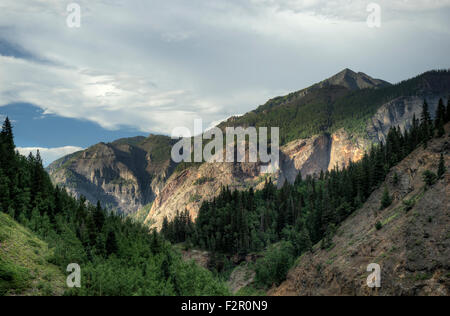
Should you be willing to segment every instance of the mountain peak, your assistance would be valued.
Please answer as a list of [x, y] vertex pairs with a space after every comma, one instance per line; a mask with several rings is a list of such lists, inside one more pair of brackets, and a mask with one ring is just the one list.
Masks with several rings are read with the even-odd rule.
[[346, 68], [337, 74], [336, 75], [342, 74], [345, 75], [350, 74], [350, 75], [354, 74], [358, 74], [352, 70], [348, 68]]
[[391, 84], [381, 79], [375, 79], [361, 72], [356, 72], [346, 67], [345, 69], [333, 76], [319, 83], [320, 86], [332, 85], [336, 85], [343, 86], [351, 90], [355, 90], [367, 88], [377, 88], [386, 86]]

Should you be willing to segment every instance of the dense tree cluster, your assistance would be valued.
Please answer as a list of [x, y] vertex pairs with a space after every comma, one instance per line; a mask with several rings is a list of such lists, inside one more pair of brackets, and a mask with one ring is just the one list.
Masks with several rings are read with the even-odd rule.
[[4, 123], [0, 137], [0, 211], [7, 213], [13, 218], [36, 233], [55, 250], [50, 262], [60, 266], [64, 273], [68, 263], [77, 263], [81, 266], [82, 278], [82, 288], [67, 291], [67, 295], [225, 295], [229, 292], [222, 283], [213, 278], [210, 272], [191, 263], [184, 263], [177, 252], [155, 232], [150, 234], [148, 228], [124, 219], [120, 216], [108, 213], [98, 204], [94, 206], [86, 202], [84, 198], [77, 200], [68, 195], [64, 189], [53, 186], [49, 177], [43, 167], [40, 155], [24, 157], [15, 152], [15, 148], [11, 123], [7, 117]]
[[194, 230], [194, 225], [191, 218], [190, 213], [186, 210], [180, 214], [178, 211], [173, 221], [169, 222], [166, 217], [164, 218], [162, 228], [162, 233], [165, 238], [173, 243], [178, 243], [182, 242], [189, 241]]
[[[425, 146], [432, 137], [442, 135], [440, 129], [449, 119], [440, 99], [436, 120], [432, 122], [427, 102], [424, 102], [421, 119], [414, 118], [410, 130], [402, 131], [398, 128], [392, 128], [387, 135], [386, 142], [372, 147], [359, 162], [349, 162], [345, 168], [323, 172], [319, 175], [303, 177], [299, 174], [294, 184], [285, 183], [281, 189], [277, 189], [270, 179], [266, 181], [264, 188], [256, 192], [252, 189], [245, 191], [232, 191], [224, 186], [219, 195], [215, 198], [202, 204], [195, 224], [193, 224], [186, 212], [177, 215], [173, 222], [164, 221], [162, 232], [165, 238], [173, 242], [188, 240], [196, 246], [215, 252], [231, 254], [243, 254], [259, 251], [274, 243], [288, 242], [290, 246], [283, 244], [282, 249], [288, 249], [294, 257], [311, 248], [313, 244], [322, 241], [322, 248], [332, 247], [332, 238], [338, 225], [364, 203], [370, 195], [384, 181], [389, 170], [421, 144]], [[381, 202], [381, 210], [391, 205], [392, 199], [386, 186]], [[441, 160], [440, 175], [444, 172], [443, 156]], [[274, 271], [285, 270], [282, 266], [272, 267]], [[279, 277], [265, 278], [273, 281]], [[281, 253], [275, 248], [272, 253]], [[269, 272], [260, 270], [261, 275]], [[281, 262], [287, 262], [285, 257]], [[278, 262], [274, 259], [270, 262]]]

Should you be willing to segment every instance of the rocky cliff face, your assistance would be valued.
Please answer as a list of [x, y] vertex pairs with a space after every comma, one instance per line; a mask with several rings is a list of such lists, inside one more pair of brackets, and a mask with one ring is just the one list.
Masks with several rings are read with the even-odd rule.
[[430, 113], [434, 119], [439, 99], [447, 100], [448, 95], [431, 94], [433, 95], [421, 96], [413, 96], [397, 98], [381, 106], [373, 117], [369, 121], [367, 128], [367, 133], [370, 139], [376, 142], [385, 142], [389, 129], [393, 126], [398, 126], [403, 130], [411, 127], [411, 124], [414, 114], [419, 120], [425, 98], [429, 105]]
[[300, 171], [304, 175], [311, 175], [322, 170], [330, 170], [336, 166], [342, 167], [346, 165], [349, 160], [356, 161], [362, 158], [369, 142], [361, 138], [353, 138], [343, 129], [331, 135], [325, 134], [306, 139], [294, 141], [280, 148], [280, 170], [273, 174], [261, 174], [260, 163], [205, 163], [197, 167], [188, 168], [180, 173], [176, 173], [171, 176], [160, 193], [155, 200], [145, 222], [148, 226], [160, 229], [164, 218], [172, 219], [178, 211], [188, 210], [192, 218], [196, 218], [200, 206], [203, 201], [212, 199], [219, 193], [222, 186], [228, 186], [232, 189], [248, 189], [249, 187], [262, 188], [266, 178], [270, 178], [280, 186], [287, 180], [292, 183]]
[[[346, 95], [353, 95], [363, 88], [385, 89], [382, 100], [389, 99], [392, 92], [397, 88], [384, 81], [346, 69], [334, 76], [317, 84], [284, 97], [276, 98], [249, 114], [245, 124], [256, 125], [252, 120], [256, 117], [266, 122], [268, 112], [274, 111], [284, 118], [290, 116], [283, 112], [294, 113], [304, 108], [313, 107], [308, 113], [315, 120], [316, 106], [321, 109], [317, 115], [322, 118], [318, 123], [328, 124], [321, 127], [322, 133], [303, 139], [296, 139], [281, 147], [280, 158], [280, 169], [274, 174], [266, 175], [260, 174], [260, 165], [247, 163], [237, 164], [222, 163], [193, 165], [180, 172], [173, 173], [176, 166], [171, 162], [170, 152], [173, 142], [168, 137], [151, 135], [147, 138], [143, 137], [124, 139], [108, 144], [101, 143], [82, 152], [67, 156], [52, 164], [48, 170], [54, 182], [65, 186], [75, 196], [83, 195], [94, 204], [99, 199], [105, 206], [127, 214], [140, 210], [138, 218], [145, 218], [145, 223], [152, 227], [160, 228], [164, 217], [173, 218], [177, 212], [187, 208], [194, 219], [202, 202], [215, 196], [223, 185], [238, 189], [243, 189], [252, 186], [257, 189], [262, 186], [267, 175], [280, 186], [286, 181], [293, 182], [300, 171], [304, 176], [339, 167], [345, 167], [350, 160], [357, 161], [363, 157], [364, 153], [373, 143], [384, 141], [390, 128], [394, 126], [409, 128], [414, 112], [419, 118], [422, 109], [423, 99], [427, 99], [432, 114], [434, 114], [439, 97], [447, 97], [450, 92], [450, 76], [445, 75], [443, 80], [440, 74], [435, 72], [409, 80], [407, 85], [400, 85], [402, 89], [407, 89], [412, 95], [398, 97], [384, 104], [371, 105], [370, 114], [363, 133], [351, 134], [344, 128], [334, 130], [332, 116], [323, 119], [324, 112], [333, 112], [333, 104], [337, 99], [344, 100]], [[231, 126], [239, 119], [235, 118], [222, 123], [220, 127]], [[302, 127], [289, 126], [293, 133]], [[358, 108], [361, 113], [367, 110]], [[408, 90], [413, 85], [415, 90]], [[349, 102], [356, 102], [353, 97]], [[272, 122], [282, 125], [276, 120]]]
[[[285, 180], [293, 183], [299, 172], [304, 176], [320, 173], [321, 170], [331, 170], [336, 167], [343, 168], [351, 161], [359, 161], [374, 142], [384, 141], [391, 127], [397, 126], [409, 128], [414, 112], [418, 118], [422, 110], [423, 97], [405, 97], [382, 105], [375, 115], [369, 120], [366, 130], [368, 131], [366, 136], [352, 135], [342, 128], [330, 135], [326, 133], [309, 138], [296, 140], [285, 145], [280, 148], [280, 170], [274, 174], [259, 174], [259, 165], [246, 163], [238, 164], [204, 164], [199, 168], [189, 168], [181, 174], [175, 174], [169, 179], [161, 193], [156, 199], [145, 222], [151, 227], [160, 229], [164, 217], [170, 219], [174, 217], [177, 211], [182, 211], [185, 207], [190, 211], [192, 218], [196, 218], [199, 207], [204, 200], [209, 200], [218, 194], [221, 185], [227, 185], [236, 189], [244, 189], [250, 186], [258, 187], [263, 185], [265, 177], [269, 177], [281, 187]], [[436, 106], [440, 96], [429, 96], [430, 111], [435, 112]], [[210, 180], [200, 185], [196, 184], [198, 179], [210, 178]]]
[[[298, 264], [289, 273], [287, 279], [280, 287], [272, 289], [270, 294], [277, 295], [450, 295], [450, 201], [448, 197], [450, 189], [450, 126], [447, 126], [447, 137], [432, 141], [426, 150], [419, 148], [391, 171], [385, 182], [394, 198], [393, 204], [387, 209], [380, 211], [380, 203], [383, 190], [383, 186], [371, 196], [364, 206], [342, 224], [339, 228], [333, 240], [333, 247], [327, 250], [320, 249], [319, 244], [315, 246], [313, 252], [304, 254], [299, 260]], [[447, 165], [447, 174], [433, 186], [426, 190], [421, 174], [426, 170], [436, 171], [439, 161], [440, 152], [444, 154]], [[381, 288], [373, 289], [368, 287], [366, 281], [369, 274], [366, 269], [370, 263], [378, 263], [381, 268]], [[403, 202], [407, 200], [412, 202], [412, 209], [407, 210]], [[394, 172], [399, 175], [398, 185], [393, 182]], [[374, 227], [377, 222], [383, 223], [379, 231]]]
[[245, 189], [264, 181], [260, 176], [260, 166], [256, 163], [205, 163], [197, 167], [191, 167], [179, 173], [173, 174], [168, 180], [161, 192], [156, 198], [153, 204], [145, 223], [151, 227], [160, 229], [164, 218], [173, 219], [177, 211], [182, 211], [186, 209], [190, 212], [192, 218], [195, 219], [202, 201], [214, 198], [220, 191], [222, 186], [228, 186], [233, 189]]
[[281, 148], [281, 160], [278, 184], [282, 185], [286, 180], [292, 184], [300, 171], [303, 176], [316, 174], [323, 170], [331, 170], [336, 167], [343, 168], [347, 165], [349, 161], [359, 161], [363, 157], [365, 152], [372, 143], [363, 137], [352, 136], [342, 129], [330, 135], [326, 134], [318, 135], [308, 139], [294, 141], [286, 145]]
[[68, 191], [78, 197], [82, 195], [94, 204], [98, 199], [106, 206], [126, 214], [135, 212], [147, 204], [153, 201], [162, 188], [167, 178], [174, 167], [170, 159], [171, 140], [167, 137], [159, 136], [152, 136], [148, 138], [140, 137], [136, 138], [119, 140], [109, 144], [101, 143], [56, 162], [49, 166], [48, 170], [55, 184], [65, 185]]

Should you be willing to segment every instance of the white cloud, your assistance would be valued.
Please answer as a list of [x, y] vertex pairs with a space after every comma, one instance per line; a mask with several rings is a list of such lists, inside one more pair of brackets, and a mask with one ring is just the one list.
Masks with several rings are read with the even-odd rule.
[[83, 150], [83, 148], [74, 146], [66, 146], [62, 147], [53, 148], [31, 147], [18, 147], [16, 148], [21, 155], [28, 156], [31, 151], [35, 155], [37, 154], [37, 150], [39, 150], [44, 166], [46, 166], [58, 159], [72, 153]]
[[378, 30], [369, 29], [366, 24], [366, 6], [370, 1], [348, 0], [327, 1], [323, 0], [174, 0], [170, 1], [120, 0], [96, 1], [78, 0], [82, 10], [82, 26], [78, 29], [70, 29], [65, 24], [67, 2], [56, 0], [2, 0], [0, 4], [0, 38], [18, 44], [36, 56], [54, 63], [41, 63], [35, 60], [0, 57], [0, 106], [10, 102], [30, 102], [43, 108], [49, 113], [94, 121], [107, 128], [114, 129], [121, 125], [132, 125], [143, 131], [169, 134], [175, 126], [191, 127], [195, 118], [202, 118], [205, 126], [234, 114], [249, 111], [273, 96], [300, 89], [319, 81], [347, 67], [394, 82], [433, 68], [446, 68], [450, 66], [447, 53], [450, 49], [448, 12], [450, 0], [378, 0], [383, 10], [382, 28]]

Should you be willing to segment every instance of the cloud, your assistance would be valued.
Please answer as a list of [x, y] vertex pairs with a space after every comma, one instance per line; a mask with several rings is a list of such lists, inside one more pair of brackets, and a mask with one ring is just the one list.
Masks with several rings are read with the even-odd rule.
[[21, 155], [28, 156], [31, 151], [35, 155], [37, 154], [37, 150], [39, 150], [41, 156], [43, 161], [44, 166], [47, 166], [54, 161], [69, 154], [79, 151], [83, 150], [83, 148], [74, 146], [66, 146], [62, 147], [54, 148], [30, 147], [20, 147], [16, 148]]
[[31, 1], [1, 0], [0, 7], [0, 101], [0, 105], [26, 101], [43, 108], [47, 113], [93, 121], [108, 129], [116, 129], [123, 125], [134, 126], [144, 132], [154, 132], [169, 134], [174, 127], [181, 126], [191, 127], [194, 119], [201, 118], [206, 126], [237, 113], [246, 113], [272, 97], [303, 88], [321, 80], [347, 67], [393, 82], [399, 81], [433, 68], [450, 68], [447, 53], [450, 49], [449, 25], [450, 1], [438, 0], [379, 0], [382, 10], [382, 27], [376, 30], [368, 28], [366, 24], [368, 1], [348, 0], [208, 0], [178, 0], [166, 1], [124, 0], [96, 1], [78, 0], [82, 11], [81, 28], [68, 28], [66, 24], [66, 2], [57, 0], [35, 0]]

